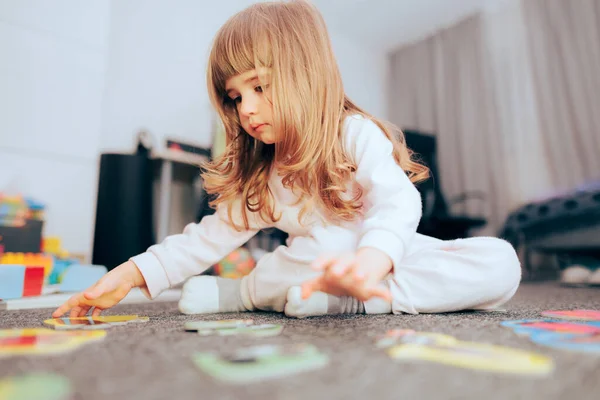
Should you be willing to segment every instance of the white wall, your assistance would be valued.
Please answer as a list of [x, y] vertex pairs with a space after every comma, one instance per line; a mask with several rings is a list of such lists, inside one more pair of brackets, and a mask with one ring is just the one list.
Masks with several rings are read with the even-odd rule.
[[98, 145], [100, 139], [101, 109], [104, 81], [110, 3], [101, 0], [84, 2], [65, 0], [0, 0], [0, 191], [25, 194], [45, 203], [48, 207], [45, 234], [62, 236], [67, 249], [76, 252], [88, 252], [91, 244], [96, 185]]
[[[206, 146], [211, 144], [210, 108], [205, 83], [205, 70], [210, 43], [218, 28], [235, 12], [251, 4], [253, 0], [232, 0], [225, 2], [186, 0], [167, 1], [161, 0], [96, 1], [56, 0], [0, 0], [0, 165], [0, 191], [8, 189], [35, 197], [48, 205], [46, 234], [61, 236], [67, 250], [91, 254], [96, 197], [98, 157], [101, 151], [132, 151], [136, 132], [141, 128], [147, 129], [161, 141], [165, 137], [175, 137]], [[332, 30], [332, 40], [348, 94], [356, 103], [379, 117], [385, 117], [386, 59], [383, 53], [375, 53]]]
[[[165, 136], [177, 137], [208, 147], [211, 142], [211, 112], [206, 89], [205, 76], [206, 65], [211, 42], [219, 27], [234, 13], [254, 2], [250, 0], [233, 0], [207, 6], [207, 2], [192, 0], [179, 0], [167, 2], [160, 0], [130, 0], [126, 2], [113, 2], [111, 13], [111, 28], [103, 129], [101, 147], [107, 150], [118, 150], [129, 149], [133, 146], [135, 133], [142, 128], [148, 129], [161, 144]], [[379, 116], [385, 116], [385, 102], [386, 61], [383, 53], [373, 53], [341, 35], [332, 32], [332, 39], [348, 94], [360, 105]]]
[[386, 53], [374, 51], [359, 45], [347, 36], [334, 31], [330, 30], [331, 39], [341, 72], [346, 93], [356, 104], [375, 116], [384, 119], [388, 117], [386, 100], [389, 77], [388, 65]]

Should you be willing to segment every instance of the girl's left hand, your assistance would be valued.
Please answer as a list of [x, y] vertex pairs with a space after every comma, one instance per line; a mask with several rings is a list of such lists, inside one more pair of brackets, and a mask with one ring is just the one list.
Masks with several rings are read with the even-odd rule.
[[378, 297], [391, 301], [390, 291], [378, 284], [392, 269], [391, 259], [377, 249], [365, 248], [355, 253], [346, 254], [339, 256], [327, 256], [318, 258], [312, 265], [313, 269], [323, 272], [321, 276], [306, 282], [302, 286], [302, 295], [305, 300], [314, 292], [320, 291], [337, 296], [351, 296], [361, 301], [365, 301], [373, 297]]

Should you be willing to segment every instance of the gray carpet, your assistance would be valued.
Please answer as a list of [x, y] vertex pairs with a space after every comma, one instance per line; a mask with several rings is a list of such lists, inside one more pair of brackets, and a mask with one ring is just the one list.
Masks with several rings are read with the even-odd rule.
[[[88, 345], [74, 352], [58, 356], [0, 358], [0, 376], [6, 376], [31, 371], [51, 371], [61, 373], [68, 377], [74, 386], [76, 399], [145, 399], [326, 399], [499, 399], [600, 399], [600, 356], [585, 355], [538, 346], [499, 325], [500, 320], [538, 318], [540, 312], [549, 309], [600, 309], [600, 289], [587, 288], [567, 289], [552, 283], [522, 285], [515, 297], [507, 306], [508, 313], [459, 313], [409, 316], [352, 316], [324, 317], [296, 320], [269, 313], [212, 315], [202, 319], [252, 317], [257, 321], [283, 324], [286, 328], [280, 337], [258, 339], [262, 343], [308, 342], [317, 346], [331, 357], [330, 365], [318, 371], [272, 381], [239, 387], [216, 382], [196, 369], [189, 357], [193, 352], [210, 349], [224, 349], [253, 344], [256, 340], [231, 337], [211, 338], [183, 332], [183, 323], [188, 320], [201, 319], [180, 315], [175, 303], [158, 303], [141, 306], [118, 306], [110, 314], [133, 314], [148, 315], [151, 319], [149, 323], [110, 328], [108, 337], [102, 342]], [[392, 361], [382, 352], [374, 348], [372, 335], [398, 327], [449, 334], [460, 339], [492, 343], [538, 352], [553, 357], [557, 368], [551, 376], [543, 378], [531, 378], [474, 371], [426, 363], [400, 363]], [[42, 320], [49, 317], [49, 310], [0, 311], [0, 328], [39, 327]]]

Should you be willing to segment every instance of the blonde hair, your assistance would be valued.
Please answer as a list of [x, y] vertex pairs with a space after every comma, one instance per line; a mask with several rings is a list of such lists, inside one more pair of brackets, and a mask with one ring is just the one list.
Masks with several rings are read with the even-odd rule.
[[[273, 196], [268, 185], [269, 176], [275, 161], [285, 187], [291, 188], [307, 201], [298, 219], [306, 212], [309, 202], [316, 202], [338, 220], [353, 220], [362, 209], [361, 192], [349, 199], [343, 195], [356, 167], [344, 150], [342, 140], [343, 121], [349, 115], [360, 114], [374, 122], [394, 145], [393, 157], [414, 183], [428, 178], [428, 169], [412, 159], [412, 152], [405, 146], [403, 133], [391, 125], [378, 120], [357, 106], [345, 95], [340, 74], [324, 21], [320, 13], [308, 1], [300, 1], [258, 3], [236, 14], [223, 25], [216, 35], [209, 58], [207, 77], [209, 96], [224, 125], [227, 145], [222, 155], [204, 166], [203, 176], [207, 193], [218, 195], [211, 205], [226, 203], [230, 220], [235, 199], [240, 199], [239, 206], [245, 229], [249, 228], [247, 211], [256, 212], [265, 221], [277, 222], [279, 216], [275, 215]], [[269, 146], [256, 140], [243, 131], [234, 104], [227, 100], [225, 85], [228, 79], [239, 74], [264, 67], [270, 68], [270, 98], [273, 108], [273, 131], [282, 135], [281, 141]], [[258, 76], [263, 83], [265, 76]]]

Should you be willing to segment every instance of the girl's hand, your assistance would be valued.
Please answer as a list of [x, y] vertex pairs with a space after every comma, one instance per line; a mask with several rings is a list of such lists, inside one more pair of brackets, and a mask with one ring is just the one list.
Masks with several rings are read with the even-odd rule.
[[380, 281], [392, 270], [392, 263], [389, 257], [377, 249], [371, 248], [361, 248], [356, 254], [352, 253], [339, 256], [327, 256], [319, 258], [312, 264], [313, 270], [324, 271], [322, 275], [302, 285], [302, 295], [305, 300], [314, 292], [320, 291], [337, 296], [351, 296], [361, 301], [365, 301], [373, 297], [380, 297], [391, 302], [391, 295], [388, 289], [379, 286]]
[[92, 316], [98, 316], [104, 310], [112, 307], [117, 304], [129, 293], [132, 288], [137, 287], [144, 286], [145, 282], [141, 273], [135, 264], [131, 261], [127, 261], [109, 272], [105, 275], [95, 284], [83, 292], [74, 295], [66, 302], [53, 312], [52, 317], [56, 318], [60, 317], [70, 310], [70, 317], [80, 317], [85, 316], [90, 309], [93, 308]]

